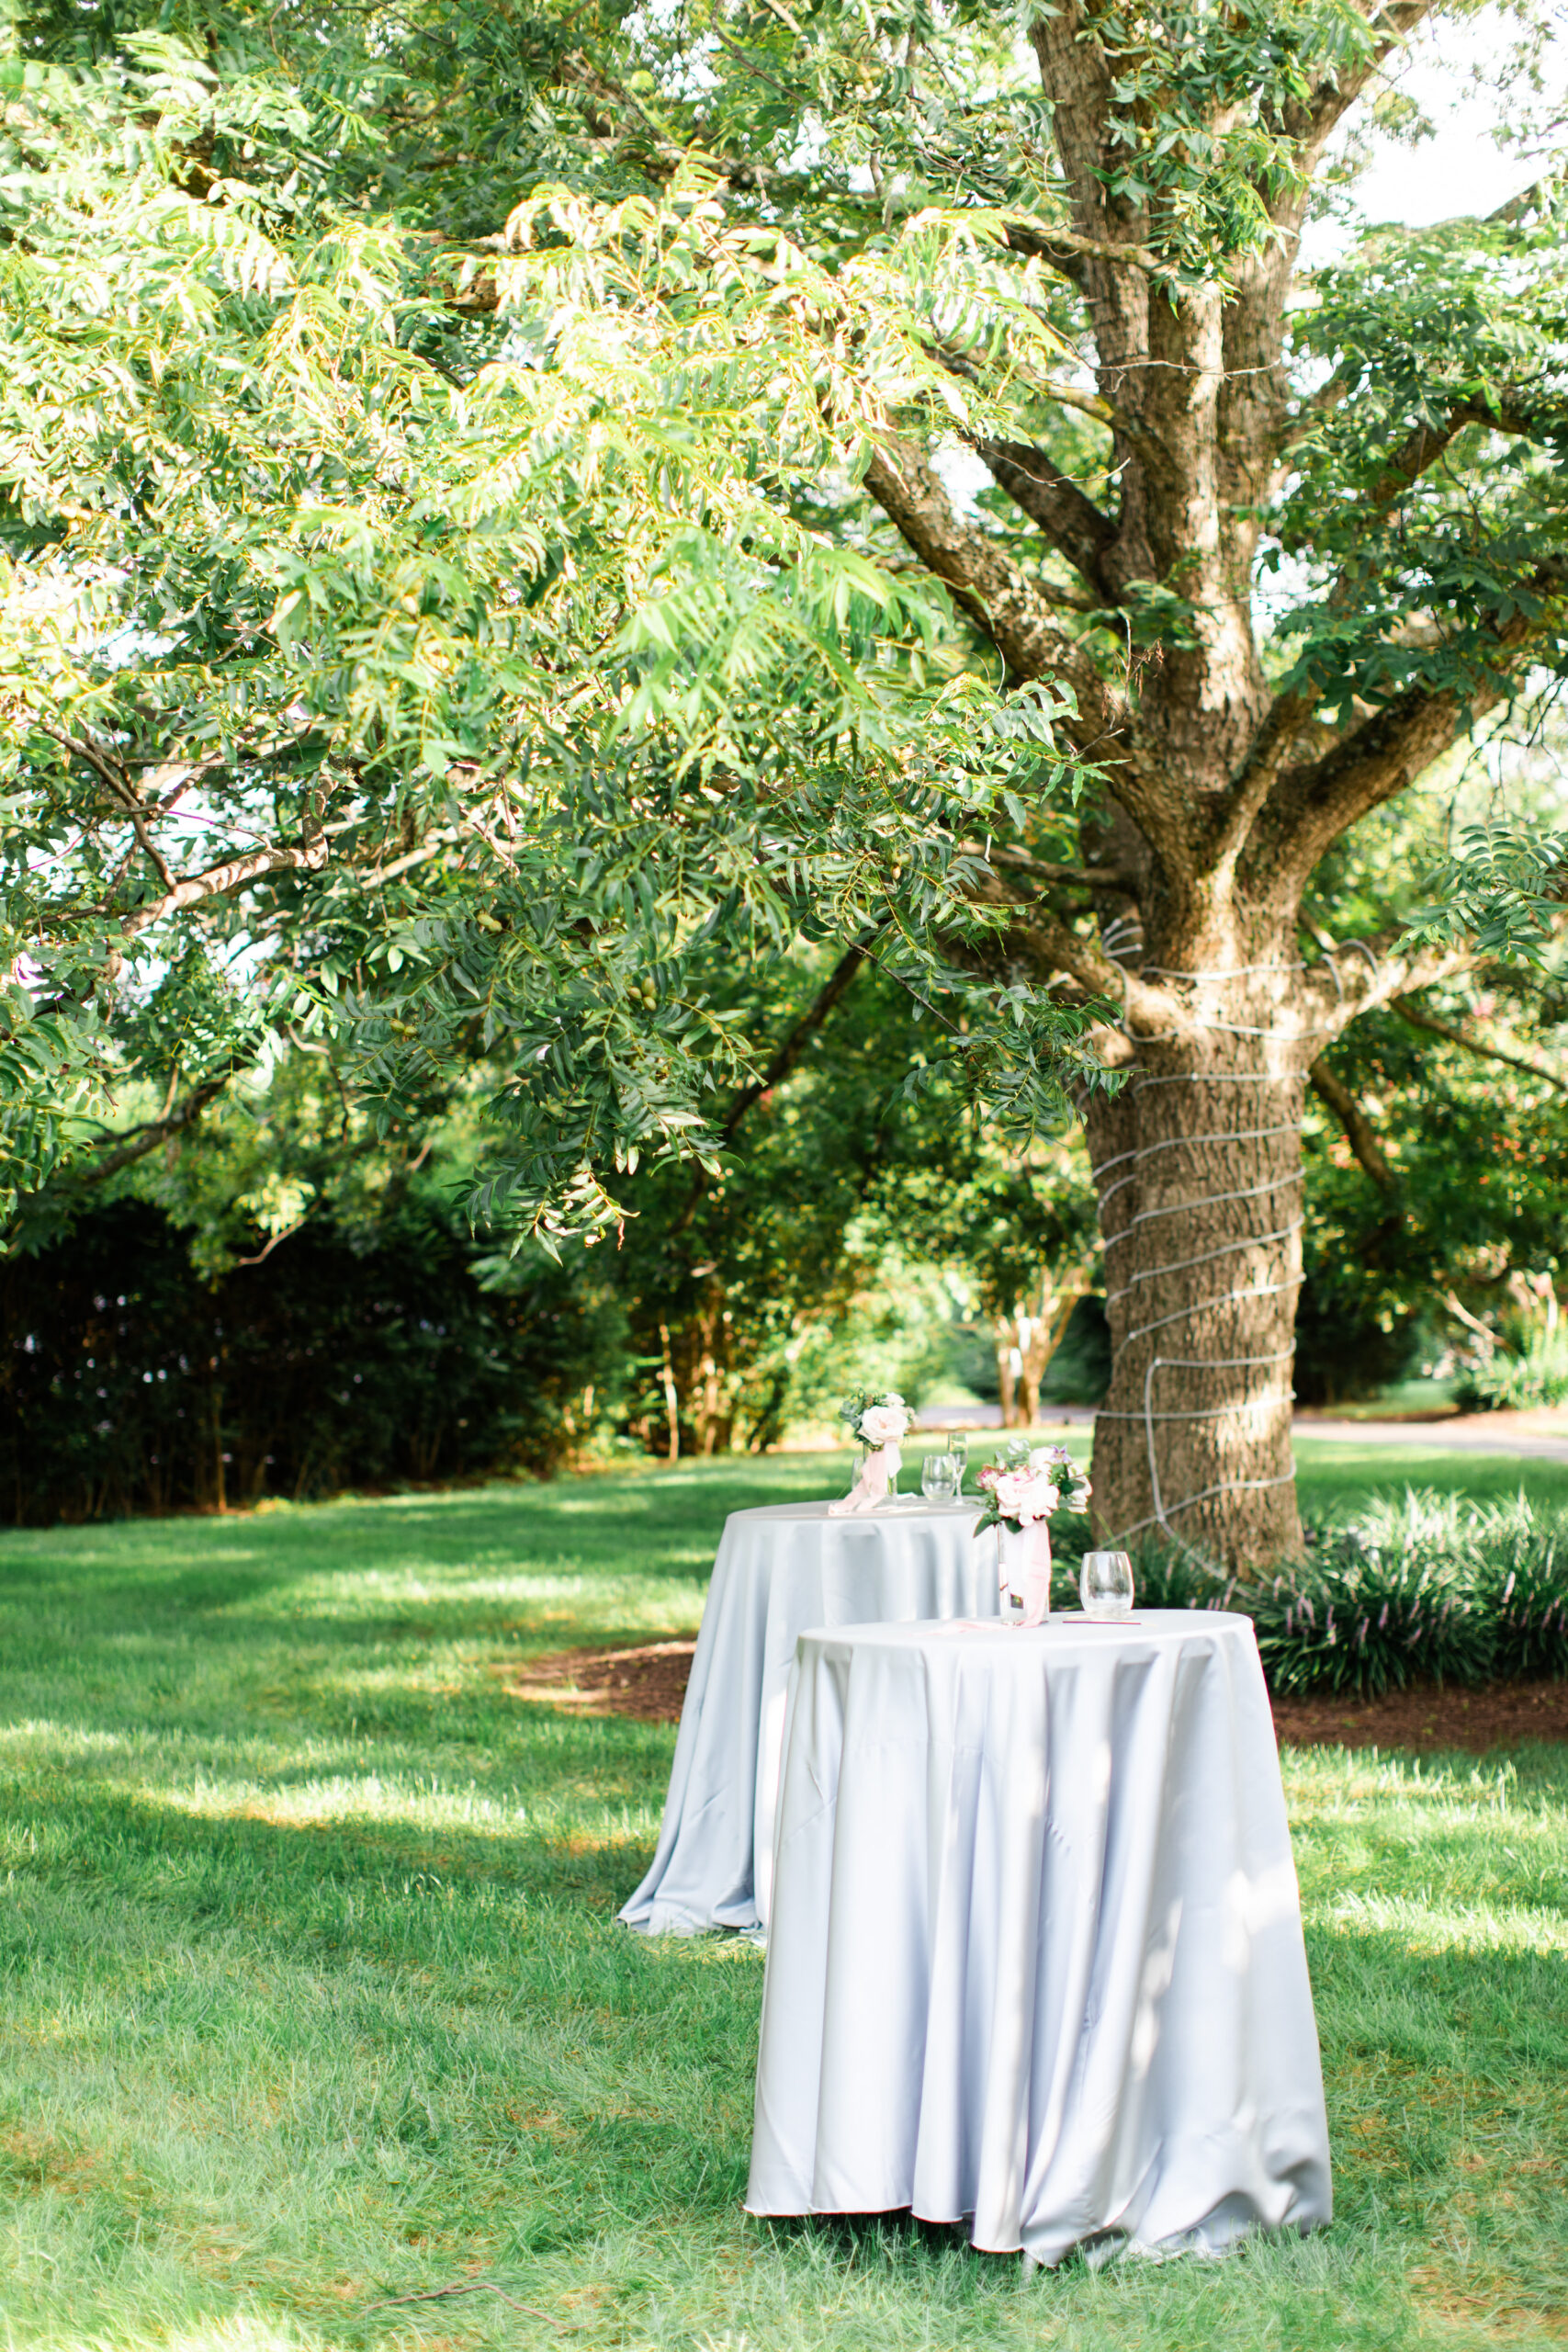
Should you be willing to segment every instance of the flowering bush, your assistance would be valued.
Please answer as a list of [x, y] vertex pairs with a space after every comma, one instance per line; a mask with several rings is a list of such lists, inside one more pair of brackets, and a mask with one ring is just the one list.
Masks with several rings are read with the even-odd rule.
[[1086, 1510], [1090, 1491], [1088, 1480], [1065, 1446], [1031, 1448], [1024, 1440], [1009, 1441], [1001, 1461], [981, 1468], [976, 1480], [985, 1498], [976, 1529], [1003, 1524], [1016, 1531], [1049, 1518], [1062, 1502], [1064, 1487], [1067, 1487], [1067, 1507], [1076, 1510]]

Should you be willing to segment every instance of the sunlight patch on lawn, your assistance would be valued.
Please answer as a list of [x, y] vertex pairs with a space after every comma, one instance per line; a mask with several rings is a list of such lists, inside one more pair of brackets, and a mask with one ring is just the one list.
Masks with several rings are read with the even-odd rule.
[[1321, 1924], [1361, 1932], [1376, 1931], [1397, 1936], [1411, 1954], [1434, 1954], [1440, 1951], [1568, 1953], [1568, 1919], [1520, 1906], [1500, 1906], [1466, 1903], [1462, 1907], [1433, 1905], [1410, 1897], [1350, 1893], [1317, 1914]]
[[398, 1822], [424, 1828], [464, 1828], [491, 1835], [513, 1834], [530, 1824], [530, 1811], [522, 1804], [500, 1803], [475, 1789], [449, 1792], [392, 1774], [371, 1773], [360, 1776], [339, 1775], [280, 1786], [198, 1777], [194, 1783], [182, 1785], [142, 1783], [137, 1792], [144, 1802], [180, 1813], [211, 1818], [243, 1817], [287, 1826], [311, 1825], [357, 1819]]
[[[42, 1743], [65, 1755], [82, 1755], [128, 1750], [133, 1744], [133, 1736], [123, 1732], [81, 1728], [47, 1718], [31, 1718], [0, 1725], [0, 1747], [17, 1747]], [[136, 1736], [144, 1741], [145, 1734]]]
[[571, 1853], [614, 1850], [649, 1839], [653, 1810], [647, 1806], [602, 1808], [564, 1826], [559, 1799], [538, 1807], [496, 1801], [474, 1786], [452, 1791], [394, 1773], [325, 1776], [283, 1785], [198, 1776], [193, 1783], [142, 1783], [135, 1792], [143, 1803], [192, 1817], [250, 1820], [282, 1827], [320, 1826], [349, 1822], [391, 1823], [423, 1831], [458, 1830], [492, 1838], [528, 1834]]

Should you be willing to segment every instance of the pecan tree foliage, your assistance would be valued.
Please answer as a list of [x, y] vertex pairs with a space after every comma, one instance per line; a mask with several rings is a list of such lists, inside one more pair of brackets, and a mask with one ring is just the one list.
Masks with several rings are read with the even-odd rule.
[[[0, 680], [5, 972], [0, 975], [0, 1176], [14, 1197], [85, 1183], [182, 1136], [238, 1069], [326, 1046], [344, 1083], [396, 1129], [442, 1089], [472, 1085], [493, 1114], [474, 1213], [557, 1246], [615, 1230], [638, 1166], [719, 1165], [728, 1106], [773, 1065], [773, 997], [715, 984], [713, 944], [773, 970], [805, 941], [874, 962], [956, 1040], [973, 1099], [1028, 1127], [1088, 1057], [1080, 1015], [972, 952], [998, 926], [976, 845], [1021, 772], [1059, 787], [1053, 690], [1007, 696], [958, 658], [942, 599], [796, 515], [790, 487], [854, 467], [873, 413], [868, 388], [824, 401], [822, 317], [841, 294], [819, 267], [804, 305], [756, 267], [700, 167], [677, 187], [622, 164], [566, 180], [571, 141], [547, 107], [567, 27], [476, 12], [71, 9], [9, 17], [0, 61]], [[908, 324], [908, 287], [869, 270], [863, 309], [921, 379], [938, 374]], [[921, 238], [908, 274], [942, 269], [941, 239]]]
[[[15, 867], [45, 978], [17, 1046], [65, 1069], [125, 940], [205, 908], [203, 974], [229, 945], [293, 1020], [331, 1030], [388, 1104], [463, 1049], [485, 1056], [508, 1137], [486, 1203], [561, 1233], [604, 1230], [637, 1158], [720, 1143], [704, 1097], [754, 1083], [769, 1053], [687, 981], [716, 926], [782, 953], [800, 932], [872, 952], [926, 1002], [988, 1109], [1028, 1124], [1062, 1075], [1079, 1077], [1100, 1196], [1116, 1369], [1096, 1443], [1100, 1523], [1264, 1558], [1299, 1542], [1287, 1447], [1303, 1093], [1309, 1069], [1356, 1014], [1461, 969], [1480, 922], [1507, 949], [1551, 917], [1556, 850], [1507, 832], [1481, 842], [1419, 922], [1348, 944], [1312, 892], [1337, 842], [1561, 667], [1564, 583], [1562, 201], [1551, 172], [1497, 219], [1362, 233], [1338, 265], [1302, 278], [1299, 238], [1344, 126], [1434, 12], [1414, 0], [1134, 8], [1062, 0], [1003, 22], [980, 10], [700, 0], [648, 10], [373, 4], [276, 9], [45, 10], [20, 19], [9, 82], [6, 266], [33, 344], [8, 376], [5, 473], [23, 615], [5, 656], [24, 783], [51, 812]], [[27, 1133], [38, 1166], [60, 1148], [57, 1089]], [[986, 469], [977, 499], [954, 494], [953, 449]], [[186, 1035], [160, 977], [146, 1013]], [[165, 848], [182, 808], [193, 820], [188, 865]]]

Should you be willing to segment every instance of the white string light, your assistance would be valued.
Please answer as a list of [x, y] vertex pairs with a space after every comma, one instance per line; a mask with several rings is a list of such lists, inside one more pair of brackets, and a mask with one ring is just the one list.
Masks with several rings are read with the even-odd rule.
[[[1162, 1370], [1253, 1370], [1291, 1362], [1294, 1344], [1281, 1351], [1217, 1359], [1169, 1359], [1156, 1354], [1145, 1368], [1142, 1411], [1107, 1411], [1105, 1419], [1143, 1423], [1154, 1513], [1121, 1532], [1124, 1541], [1157, 1525], [1181, 1550], [1193, 1550], [1171, 1527], [1170, 1519], [1222, 1493], [1261, 1490], [1292, 1483], [1295, 1474], [1224, 1478], [1168, 1504], [1160, 1490], [1156, 1422], [1198, 1422], [1290, 1407], [1293, 1392], [1279, 1388], [1208, 1408], [1156, 1410], [1153, 1402], [1156, 1377]], [[1090, 1170], [1096, 1182], [1115, 1168], [1130, 1164], [1130, 1172], [1099, 1194], [1100, 1210], [1135, 1177], [1144, 1160], [1179, 1146], [1238, 1145], [1301, 1132], [1300, 1119], [1269, 1126], [1167, 1138], [1115, 1155]], [[1296, 1289], [1299, 1276], [1281, 1282], [1236, 1287], [1161, 1316], [1126, 1333], [1116, 1351], [1112, 1374], [1133, 1343], [1173, 1324]], [[1248, 1236], [1203, 1252], [1134, 1272], [1125, 1283], [1107, 1293], [1107, 1307], [1130, 1295], [1140, 1284], [1249, 1249], [1289, 1240], [1305, 1223], [1300, 1216], [1280, 1229]], [[1267, 1195], [1304, 1179], [1300, 1168], [1259, 1185], [1200, 1196], [1141, 1212], [1104, 1244], [1107, 1253], [1144, 1224], [1168, 1216]], [[1291, 1084], [1300, 1072], [1270, 1071], [1140, 1075], [1129, 1086], [1130, 1095], [1160, 1084]], [[1190, 1026], [1206, 1033], [1269, 1038], [1286, 1046], [1336, 1033], [1339, 1024], [1287, 1030], [1199, 1018]], [[1306, 970], [1315, 967], [1295, 963], [1242, 966], [1222, 972], [1190, 972], [1152, 966], [1142, 967], [1155, 977], [1200, 982], [1237, 982], [1251, 974]], [[1124, 992], [1120, 1025], [1130, 1041], [1140, 1046], [1178, 1035], [1178, 1031], [1135, 1035], [1130, 1026]], [[1331, 949], [1323, 954], [1340, 1000], [1345, 989]], [[1364, 942], [1342, 944], [1362, 954], [1375, 973], [1376, 963]]]
[[[1196, 1136], [1168, 1138], [1134, 1150], [1119, 1154], [1089, 1170], [1093, 1180], [1129, 1160], [1139, 1162], [1162, 1151], [1213, 1143], [1258, 1139], [1298, 1131], [1298, 1122], [1235, 1133], [1213, 1132]], [[1128, 1182], [1137, 1180], [1130, 1174], [1100, 1195], [1100, 1207]]]
[[[1250, 1187], [1232, 1192], [1194, 1197], [1137, 1213], [1115, 1236], [1107, 1238], [1104, 1245], [1107, 1250], [1128, 1238], [1142, 1225], [1150, 1221], [1179, 1214], [1187, 1209], [1254, 1198], [1290, 1183], [1302, 1182], [1301, 1170]], [[1240, 1136], [1226, 1140], [1245, 1139]]]
[[1302, 1227], [1303, 1220], [1298, 1216], [1285, 1227], [1265, 1234], [1247, 1236], [1218, 1249], [1135, 1273], [1118, 1290], [1107, 1294], [1107, 1306], [1124, 1296], [1141, 1282], [1155, 1279], [1160, 1274], [1211, 1261], [1217, 1258], [1254, 1245], [1285, 1238]]

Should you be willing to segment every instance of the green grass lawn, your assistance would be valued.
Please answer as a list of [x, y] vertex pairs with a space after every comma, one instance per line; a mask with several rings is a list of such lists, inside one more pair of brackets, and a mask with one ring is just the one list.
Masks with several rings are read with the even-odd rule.
[[[1021, 2277], [1015, 2260], [976, 2256], [948, 2234], [886, 2225], [759, 2225], [741, 2214], [761, 1960], [736, 1941], [648, 1944], [613, 1924], [651, 1848], [674, 1738], [670, 1729], [569, 1717], [508, 1696], [506, 1666], [541, 1649], [693, 1629], [723, 1515], [740, 1504], [823, 1491], [822, 1461], [791, 1457], [361, 1504], [0, 1537], [0, 1938], [6, 2061], [0, 2074], [0, 2311], [6, 2345], [278, 2352], [321, 2347], [561, 2345], [761, 2352], [812, 2346], [1280, 2347], [1279, 2352], [1562, 2342], [1568, 2322], [1568, 1751], [1416, 1763], [1314, 1751], [1285, 1759], [1328, 2084], [1339, 2217], [1314, 2242], [1253, 2247], [1227, 2262]], [[1568, 1468], [1303, 1443], [1308, 1503], [1405, 1480], [1568, 1500]], [[506, 2290], [378, 2309], [376, 2303], [482, 2276]]]

